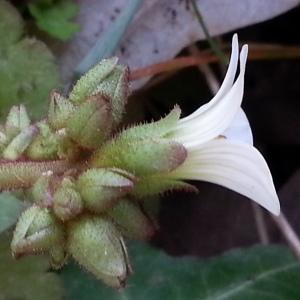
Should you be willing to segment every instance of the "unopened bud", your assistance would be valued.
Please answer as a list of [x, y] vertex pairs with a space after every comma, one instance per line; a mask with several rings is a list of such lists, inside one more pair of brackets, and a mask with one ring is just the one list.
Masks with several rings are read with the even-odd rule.
[[44, 253], [49, 251], [53, 247], [57, 244], [62, 244], [63, 238], [63, 232], [61, 226], [48, 210], [35, 205], [34, 204], [22, 213], [18, 221], [15, 229], [11, 246], [13, 255], [16, 259], [24, 255]]
[[96, 94], [98, 95], [89, 96], [87, 99], [74, 109], [74, 113], [70, 117], [68, 120], [67, 125], [68, 132], [70, 136], [76, 143], [85, 148], [89, 148], [93, 149], [101, 145], [104, 140], [108, 135], [111, 132], [113, 119], [111, 112], [111, 105], [108, 98], [102, 94]]
[[144, 176], [153, 175], [165, 172], [169, 172], [175, 169], [183, 163], [187, 155], [187, 151], [185, 147], [176, 141], [156, 138], [150, 139], [147, 138], [143, 139], [121, 139], [107, 143], [100, 149], [95, 151], [95, 153], [91, 160], [90, 165], [93, 167], [115, 167], [124, 169], [138, 176]]
[[55, 134], [50, 127], [46, 120], [41, 120], [37, 125], [39, 129], [39, 133], [26, 150], [26, 155], [30, 158], [34, 160], [42, 160], [53, 159], [58, 158], [57, 151], [58, 153], [58, 142], [57, 142]]
[[154, 233], [156, 226], [150, 218], [144, 214], [138, 204], [134, 203], [129, 199], [122, 199], [112, 210], [107, 213], [113, 220], [122, 234], [127, 237], [142, 240], [149, 240]]
[[119, 198], [123, 196], [132, 190], [133, 186], [133, 182], [123, 176], [108, 169], [98, 168], [100, 169], [90, 169], [81, 174], [78, 179], [76, 185], [78, 191], [82, 197], [84, 202], [85, 207], [92, 211], [99, 213], [105, 212], [116, 204], [119, 200]]
[[56, 130], [66, 127], [66, 124], [69, 117], [72, 113], [74, 108], [74, 104], [66, 98], [60, 93], [54, 90], [51, 94], [49, 103], [48, 120], [52, 128]]
[[37, 135], [39, 131], [37, 127], [33, 125], [32, 125], [21, 131], [10, 143], [5, 149], [3, 152], [3, 158], [11, 160], [15, 160], [19, 158], [28, 147], [31, 142], [32, 142]]
[[86, 216], [69, 223], [68, 232], [67, 250], [74, 258], [77, 261], [96, 277], [111, 287], [119, 289], [125, 287], [125, 280], [127, 276], [131, 271], [131, 267], [129, 263], [125, 246], [121, 236], [119, 232], [111, 222], [107, 219], [93, 216]]
[[21, 105], [14, 106], [10, 109], [6, 122], [5, 127], [6, 133], [9, 139], [10, 140], [11, 140], [16, 137], [19, 133], [25, 129], [30, 126], [30, 120], [25, 107], [24, 105], [20, 104]]

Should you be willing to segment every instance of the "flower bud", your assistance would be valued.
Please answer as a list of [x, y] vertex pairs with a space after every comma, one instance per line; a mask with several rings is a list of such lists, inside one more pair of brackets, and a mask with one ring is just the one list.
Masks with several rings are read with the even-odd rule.
[[107, 143], [100, 149], [96, 150], [90, 162], [91, 167], [115, 167], [124, 169], [138, 176], [146, 176], [165, 172], [169, 172], [175, 169], [183, 163], [187, 155], [187, 151], [183, 145], [173, 140], [161, 139], [158, 138], [154, 139], [144, 138], [146, 139], [121, 139]]
[[52, 268], [56, 269], [60, 269], [64, 265], [66, 264], [68, 258], [68, 254], [66, 253], [64, 245], [57, 245], [54, 247], [49, 251], [50, 261]]
[[115, 123], [119, 123], [122, 119], [129, 92], [128, 81], [129, 83], [129, 70], [127, 66], [123, 65], [117, 65], [114, 69], [97, 87], [93, 92], [93, 94], [102, 93], [110, 97], [111, 101], [113, 118]]
[[3, 152], [3, 158], [11, 160], [15, 160], [19, 158], [28, 147], [28, 146], [34, 139], [37, 135], [39, 131], [37, 127], [33, 125], [22, 130], [10, 143]]
[[26, 155], [30, 158], [34, 160], [45, 160], [58, 158], [57, 151], [58, 153], [58, 142], [57, 142], [55, 134], [50, 127], [46, 120], [41, 120], [37, 125], [39, 129], [39, 133], [26, 150]]
[[115, 205], [119, 200], [119, 198], [123, 196], [132, 190], [133, 186], [133, 182], [121, 175], [108, 169], [99, 168], [101, 169], [90, 169], [81, 174], [78, 179], [76, 185], [77, 189], [81, 196], [84, 202], [84, 204], [88, 209], [97, 213], [101, 213], [106, 211]]
[[125, 285], [125, 280], [127, 276], [131, 271], [131, 267], [126, 253], [126, 249], [120, 233], [108, 219], [91, 216], [85, 216], [69, 223], [68, 230], [67, 250], [74, 258], [77, 261], [95, 276], [106, 284], [114, 288], [123, 288]]
[[56, 216], [63, 221], [66, 221], [78, 215], [83, 209], [83, 205], [82, 200], [80, 195], [77, 191], [72, 188], [68, 187], [62, 187], [57, 189], [53, 196], [53, 209]]
[[142, 240], [149, 240], [154, 233], [156, 226], [150, 218], [144, 214], [138, 204], [134, 203], [128, 199], [123, 199], [107, 213], [113, 220], [117, 227], [124, 236], [131, 238]]
[[45, 207], [54, 205], [53, 204], [53, 197], [50, 186], [51, 180], [52, 178], [53, 180], [53, 173], [54, 172], [50, 171], [49, 172], [43, 173], [41, 177], [35, 182], [32, 188], [31, 193], [33, 200], [33, 202], [40, 206], [45, 206]]
[[74, 112], [68, 120], [66, 127], [71, 138], [79, 145], [85, 148], [93, 149], [101, 145], [103, 141], [108, 135], [111, 132], [113, 119], [111, 112], [111, 105], [108, 98], [102, 94], [98, 94], [96, 95], [90, 96], [83, 102], [75, 108]]
[[2, 154], [2, 153], [6, 147], [9, 141], [9, 140], [5, 132], [5, 130], [1, 125], [0, 130], [0, 154]]
[[61, 226], [48, 210], [35, 205], [34, 204], [22, 213], [17, 223], [14, 233], [12, 243], [11, 242], [12, 253], [15, 258], [18, 258], [24, 255], [44, 253], [47, 252], [57, 244], [61, 245], [64, 237]]
[[66, 124], [69, 117], [73, 111], [74, 107], [74, 104], [66, 98], [60, 93], [54, 90], [51, 94], [50, 97], [48, 115], [48, 120], [52, 128], [56, 130], [66, 127]]
[[25, 107], [25, 106], [21, 104], [17, 106], [12, 106], [8, 115], [5, 126], [6, 133], [9, 139], [10, 140], [11, 140], [16, 137], [19, 133], [25, 129], [30, 126], [30, 120]]
[[102, 83], [110, 84], [106, 79], [114, 70], [118, 61], [118, 57], [113, 57], [108, 59], [104, 59], [98, 64], [92, 68], [77, 81], [69, 95], [69, 100], [74, 103], [80, 103], [84, 100], [86, 96], [96, 93], [97, 87]]

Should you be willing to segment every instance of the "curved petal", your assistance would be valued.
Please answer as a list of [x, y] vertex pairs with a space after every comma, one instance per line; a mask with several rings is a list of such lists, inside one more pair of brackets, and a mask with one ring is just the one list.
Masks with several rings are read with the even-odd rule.
[[187, 118], [181, 119], [176, 126], [170, 136], [183, 143], [187, 147], [201, 143], [204, 143], [220, 135], [230, 124], [239, 110], [242, 100], [244, 88], [244, 75], [248, 49], [246, 44], [242, 49], [240, 56], [240, 73], [236, 81], [230, 90], [226, 94], [224, 97], [212, 105], [208, 104], [208, 109], [187, 120]]
[[253, 138], [251, 128], [248, 120], [243, 110], [241, 109], [240, 108], [238, 112], [228, 127], [225, 131], [220, 134], [224, 136], [228, 139], [231, 140], [235, 140], [244, 142], [250, 145], [253, 145]]
[[182, 179], [201, 180], [217, 184], [226, 187], [243, 195], [251, 199], [267, 209], [274, 214], [278, 215], [280, 211], [280, 205], [273, 183], [272, 177], [265, 161], [261, 154], [253, 147], [241, 142], [224, 139], [217, 139], [204, 144], [189, 150], [188, 156], [186, 160], [180, 167], [170, 174], [174, 178]]

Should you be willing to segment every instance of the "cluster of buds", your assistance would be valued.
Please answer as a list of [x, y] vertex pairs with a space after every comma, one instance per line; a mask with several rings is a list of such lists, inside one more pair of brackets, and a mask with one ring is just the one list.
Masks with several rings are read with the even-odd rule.
[[[50, 95], [48, 117], [32, 123], [22, 105], [12, 108], [4, 125], [0, 127], [0, 189], [23, 189], [25, 198], [33, 203], [22, 213], [17, 223], [12, 242], [12, 251], [15, 258], [31, 254], [48, 253], [53, 267], [60, 268], [72, 257], [100, 280], [115, 288], [124, 288], [126, 276], [132, 272], [123, 237], [148, 240], [157, 227], [144, 201], [153, 195], [174, 189], [197, 190], [183, 181], [187, 179], [208, 181], [231, 189], [255, 201], [277, 216], [280, 212], [280, 206], [269, 169], [261, 154], [253, 147], [251, 130], [247, 119], [241, 108], [247, 52], [247, 46], [243, 47], [239, 56], [237, 36], [233, 37], [231, 60], [224, 81], [219, 91], [211, 101], [187, 117], [180, 119], [181, 109], [176, 106], [167, 116], [156, 122], [119, 129], [128, 95], [128, 68], [117, 64], [117, 58], [104, 60], [79, 79], [67, 98], [55, 91]], [[239, 59], [240, 71], [234, 83]]]
[[21, 214], [16, 226], [11, 246], [13, 257], [18, 258], [27, 255], [48, 253], [53, 268], [60, 268], [72, 257], [100, 280], [115, 288], [122, 288], [125, 284], [125, 279], [132, 271], [125, 244], [124, 237], [146, 240], [150, 238], [157, 226], [152, 216], [143, 204], [144, 198], [169, 189], [189, 186], [178, 180], [165, 178], [164, 175], [177, 168], [186, 159], [187, 151], [181, 143], [164, 137], [179, 119], [180, 110], [177, 106], [168, 116], [155, 123], [138, 125], [122, 130], [117, 129], [123, 116], [128, 94], [128, 68], [122, 65], [117, 65], [117, 58], [112, 58], [103, 61], [92, 69], [79, 80], [67, 98], [55, 90], [50, 96], [48, 116], [36, 122], [31, 122], [23, 105], [12, 107], [5, 124], [0, 129], [2, 189], [22, 189], [26, 199], [31, 201], [31, 205]]

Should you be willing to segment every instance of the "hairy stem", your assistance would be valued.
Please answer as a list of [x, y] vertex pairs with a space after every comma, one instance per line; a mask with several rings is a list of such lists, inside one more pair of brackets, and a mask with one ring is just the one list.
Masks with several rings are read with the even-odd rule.
[[26, 188], [30, 186], [44, 173], [48, 171], [51, 171], [56, 174], [61, 174], [70, 169], [70, 162], [65, 160], [46, 161], [38, 162], [12, 161], [2, 160], [0, 163], [0, 191], [9, 189]]

